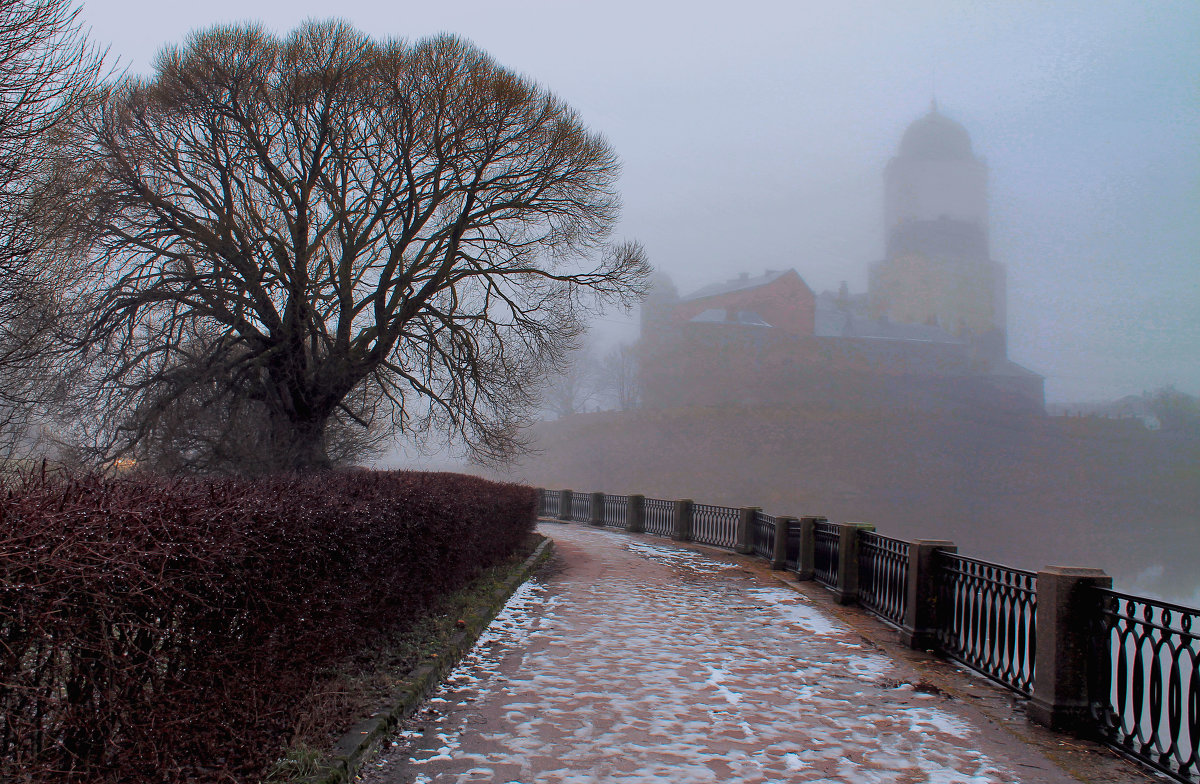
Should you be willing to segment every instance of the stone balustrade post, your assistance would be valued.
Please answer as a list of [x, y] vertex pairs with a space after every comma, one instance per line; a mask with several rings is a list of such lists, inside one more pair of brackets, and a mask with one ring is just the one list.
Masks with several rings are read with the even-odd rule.
[[739, 518], [737, 526], [735, 550], [740, 554], [754, 554], [754, 529], [756, 514], [761, 509], [757, 507], [742, 507], [739, 511]]
[[918, 540], [910, 541], [907, 575], [905, 615], [901, 628], [901, 639], [906, 646], [916, 649], [930, 649], [938, 647], [938, 591], [936, 579], [936, 552], [957, 553], [957, 547], [953, 542], [945, 540]]
[[628, 533], [644, 533], [645, 496], [641, 494], [633, 494], [628, 496], [626, 516], [626, 529]]
[[1090, 641], [1092, 614], [1096, 611], [1090, 588], [1111, 588], [1113, 579], [1100, 569], [1050, 566], [1038, 572], [1036, 580], [1036, 666], [1032, 697], [1026, 709], [1029, 719], [1053, 729], [1086, 734], [1090, 721], [1088, 663], [1091, 652]]
[[771, 568], [775, 570], [785, 570], [787, 565], [787, 552], [790, 528], [799, 524], [796, 518], [788, 516], [777, 516], [773, 546]]
[[593, 526], [605, 526], [605, 521], [604, 507], [605, 503], [605, 494], [602, 492], [592, 492], [590, 499], [590, 515], [589, 524]]
[[805, 516], [800, 518], [800, 547], [796, 577], [800, 581], [814, 580], [815, 556], [815, 523], [820, 522], [825, 522], [827, 518], [816, 516]]
[[568, 521], [571, 519], [572, 497], [572, 491], [569, 489], [565, 489], [560, 492], [560, 501], [557, 519], [561, 521]]
[[675, 501], [673, 513], [672, 540], [679, 541], [690, 541], [692, 537], [693, 503], [692, 499], [681, 499]]
[[835, 600], [838, 604], [847, 605], [857, 603], [859, 568], [859, 531], [875, 531], [875, 525], [858, 522], [847, 522], [839, 525], [838, 578], [834, 593]]

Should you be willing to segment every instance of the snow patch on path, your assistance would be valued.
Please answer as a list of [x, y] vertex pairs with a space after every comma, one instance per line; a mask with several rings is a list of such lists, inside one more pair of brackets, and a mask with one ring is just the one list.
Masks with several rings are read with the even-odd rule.
[[627, 550], [655, 562], [703, 574], [711, 574], [725, 570], [738, 568], [737, 564], [717, 561], [689, 550], [634, 541], [629, 541], [625, 546]]

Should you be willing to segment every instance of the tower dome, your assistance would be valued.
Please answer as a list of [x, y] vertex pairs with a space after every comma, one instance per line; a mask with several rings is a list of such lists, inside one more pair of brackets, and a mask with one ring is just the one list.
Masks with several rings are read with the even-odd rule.
[[974, 158], [969, 134], [961, 124], [939, 113], [935, 102], [927, 114], [913, 122], [904, 133], [900, 144], [899, 157], [920, 160], [970, 160]]

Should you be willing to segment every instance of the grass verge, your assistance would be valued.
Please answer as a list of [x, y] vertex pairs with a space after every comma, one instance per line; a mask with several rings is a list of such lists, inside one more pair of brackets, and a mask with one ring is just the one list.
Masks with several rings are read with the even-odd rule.
[[263, 784], [340, 784], [351, 780], [361, 763], [400, 720], [409, 715], [471, 647], [511, 595], [552, 552], [552, 541], [533, 533], [526, 546], [514, 556], [487, 570], [466, 587], [442, 598], [432, 611], [410, 626], [382, 635], [336, 668], [321, 674], [320, 682], [306, 698], [297, 718], [291, 743], [263, 778]]

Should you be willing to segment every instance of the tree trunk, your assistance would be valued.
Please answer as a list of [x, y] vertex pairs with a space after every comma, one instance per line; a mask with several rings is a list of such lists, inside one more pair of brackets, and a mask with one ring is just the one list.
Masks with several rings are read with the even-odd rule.
[[263, 456], [264, 472], [281, 471], [293, 471], [302, 472], [326, 469], [331, 466], [325, 444], [325, 426], [327, 418], [299, 421], [279, 414], [272, 423], [271, 454]]

